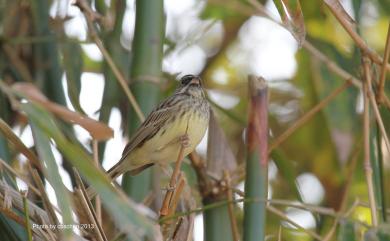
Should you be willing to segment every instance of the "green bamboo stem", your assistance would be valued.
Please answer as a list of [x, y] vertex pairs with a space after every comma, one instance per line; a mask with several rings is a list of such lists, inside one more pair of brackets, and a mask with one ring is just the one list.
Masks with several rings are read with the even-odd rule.
[[[268, 159], [268, 135], [267, 90], [267, 86], [265, 81], [262, 77], [249, 76], [249, 93], [250, 97], [249, 104], [249, 121], [247, 131], [247, 149], [248, 151], [246, 163], [245, 196], [246, 199], [267, 199], [268, 175], [267, 171]], [[264, 240], [266, 223], [266, 203], [260, 202], [256, 203], [244, 203], [244, 229], [243, 241], [255, 241]]]
[[[136, 0], [136, 16], [134, 40], [132, 49], [131, 70], [132, 89], [135, 97], [143, 113], [147, 114], [155, 107], [159, 100], [160, 89], [157, 83], [162, 74], [163, 41], [164, 39], [165, 21], [163, 5], [163, 1], [157, 0]], [[144, 171], [136, 177], [132, 177], [129, 175], [124, 175], [122, 186], [125, 192], [138, 201], [142, 201], [148, 193], [152, 185], [152, 169]], [[129, 137], [134, 131], [140, 125], [140, 121], [136, 118], [132, 108], [129, 115]]]
[[[222, 240], [227, 241], [233, 241], [232, 233], [229, 229], [230, 225], [230, 221], [228, 209], [227, 205], [220, 206], [209, 209], [204, 210], [204, 231], [205, 241], [218, 241]], [[222, 232], [223, 227], [226, 229]], [[208, 203], [203, 203], [206, 205]]]

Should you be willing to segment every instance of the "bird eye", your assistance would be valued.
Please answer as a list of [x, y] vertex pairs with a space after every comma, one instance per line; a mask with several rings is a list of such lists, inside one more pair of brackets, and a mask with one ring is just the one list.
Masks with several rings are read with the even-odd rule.
[[192, 75], [186, 75], [181, 78], [181, 83], [182, 85], [186, 85], [189, 84], [190, 81], [194, 78], [196, 77]]

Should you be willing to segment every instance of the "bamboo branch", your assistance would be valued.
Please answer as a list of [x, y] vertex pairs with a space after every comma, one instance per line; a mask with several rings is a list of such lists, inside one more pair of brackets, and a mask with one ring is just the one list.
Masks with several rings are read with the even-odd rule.
[[374, 62], [379, 65], [386, 67], [387, 70], [390, 71], [390, 64], [386, 64], [380, 55], [375, 52], [374, 50], [370, 49], [368, 45], [366, 43], [361, 37], [352, 27], [348, 22], [341, 14], [339, 11], [337, 11], [328, 4], [326, 4], [330, 10], [331, 12], [336, 18], [352, 39], [356, 44], [362, 51], [363, 52], [368, 55], [369, 58]]
[[95, 43], [101, 52], [118, 81], [125, 93], [136, 113], [141, 122], [145, 121], [145, 117], [142, 112], [134, 96], [128, 86], [126, 80], [121, 72], [114, 62], [111, 56], [105, 47], [102, 41], [99, 37], [97, 33], [93, 24], [96, 20], [100, 18], [99, 14], [93, 11], [85, 0], [76, 0], [74, 4], [76, 6], [84, 13], [88, 26], [89, 31], [91, 38]]
[[314, 57], [325, 64], [326, 67], [332, 72], [346, 81], [350, 81], [355, 87], [360, 88], [362, 87], [362, 80], [359, 79], [349, 73], [340, 67], [333, 61], [320, 51], [316, 48], [309, 42], [305, 40], [302, 46]]
[[376, 205], [373, 185], [372, 174], [372, 169], [370, 161], [370, 124], [369, 109], [368, 88], [371, 86], [368, 86], [370, 73], [367, 73], [368, 69], [368, 59], [365, 57], [363, 57], [363, 65], [365, 72], [366, 78], [367, 78], [365, 82], [363, 82], [364, 109], [363, 118], [363, 127], [364, 149], [364, 167], [367, 185], [368, 189], [369, 201], [371, 212], [371, 218], [373, 226], [376, 227], [378, 223]]
[[386, 42], [385, 47], [383, 62], [380, 75], [378, 87], [377, 92], [377, 98], [379, 103], [381, 103], [383, 102], [384, 90], [386, 75], [387, 71], [386, 70], [386, 64], [388, 63], [390, 54], [390, 22], [389, 25], [387, 34], [387, 38]]
[[382, 118], [379, 111], [379, 108], [376, 102], [375, 97], [373, 93], [372, 88], [371, 73], [369, 64], [367, 60], [367, 58], [365, 62], [363, 59], [363, 65], [365, 76], [367, 83], [367, 89], [366, 89], [369, 100], [370, 101], [374, 111], [375, 116], [377, 121], [383, 138], [384, 138], [387, 149], [389, 154], [390, 154], [390, 144], [389, 139], [386, 132]]
[[96, 238], [100, 241], [108, 241], [108, 240], [104, 232], [102, 227], [99, 222], [98, 223], [97, 217], [92, 204], [88, 197], [85, 187], [77, 170], [74, 167], [74, 174], [78, 188], [75, 192], [79, 199], [82, 206], [82, 210], [86, 212], [88, 220], [89, 220], [91, 224], [92, 224], [97, 228], [93, 228], [93, 232], [95, 233]]
[[[102, 224], [102, 213], [101, 200], [98, 194], [95, 199], [95, 207], [97, 222], [100, 224]], [[100, 164], [99, 166], [98, 148], [98, 142], [95, 138], [92, 143], [93, 149], [93, 158], [95, 166], [99, 168]]]
[[322, 237], [316, 233], [309, 229], [307, 229], [303, 227], [294, 221], [289, 218], [281, 211], [272, 206], [268, 205], [267, 208], [267, 210], [279, 217], [285, 220], [294, 226], [299, 230], [306, 233], [317, 240], [322, 240]]
[[[184, 152], [185, 146], [181, 145], [177, 159], [175, 164], [175, 168], [171, 177], [167, 191], [165, 196], [163, 202], [160, 212], [160, 217], [164, 217], [170, 213], [171, 203], [173, 193], [176, 188], [176, 186], [177, 180], [179, 175], [182, 162], [184, 158]], [[185, 133], [185, 135], [187, 135], [189, 123], [189, 121], [187, 121], [187, 125]]]
[[347, 88], [350, 86], [350, 82], [346, 81], [343, 85], [339, 87], [334, 90], [324, 99], [306, 113], [291, 125], [289, 128], [276, 138], [270, 146], [268, 153], [270, 153], [278, 146], [282, 143], [289, 137], [298, 129], [301, 127], [308, 121], [317, 113], [325, 107], [332, 100], [336, 97]]

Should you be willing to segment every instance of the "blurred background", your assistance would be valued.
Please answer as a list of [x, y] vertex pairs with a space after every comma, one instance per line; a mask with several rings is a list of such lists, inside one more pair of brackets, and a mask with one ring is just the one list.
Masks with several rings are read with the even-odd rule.
[[[340, 69], [359, 80], [363, 79], [361, 64], [362, 52], [324, 1], [301, 1], [300, 10], [291, 13], [303, 14], [303, 20], [292, 21], [294, 30], [290, 31], [281, 25], [283, 17], [273, 1], [203, 0], [129, 1], [96, 0], [87, 2], [98, 15], [96, 24], [90, 25], [79, 7], [66, 0], [1, 0], [0, 7], [0, 81], [9, 86], [19, 82], [33, 83], [51, 101], [106, 124], [114, 130], [114, 136], [106, 141], [99, 141], [98, 155], [102, 166], [107, 170], [119, 160], [126, 142], [140, 122], [110, 64], [95, 41], [100, 41], [128, 84], [144, 114], [148, 113], [164, 98], [172, 93], [180, 77], [186, 74], [200, 75], [202, 79], [218, 125], [223, 132], [224, 146], [210, 143], [208, 133], [197, 148], [197, 155], [208, 163], [209, 171], [219, 175], [225, 169], [230, 171], [234, 187], [244, 192], [245, 134], [248, 115], [248, 74], [265, 77], [269, 90], [269, 143], [272, 148], [268, 168], [268, 199], [281, 201], [277, 207], [283, 215], [267, 214], [266, 240], [308, 240], [319, 239], [309, 231], [329, 240], [361, 240], [369, 235], [365, 232], [371, 228], [371, 214], [368, 205], [368, 195], [363, 163], [363, 94], [354, 84], [344, 86], [347, 79]], [[356, 31], [371, 49], [383, 57], [390, 17], [390, 3], [385, 0], [343, 0], [339, 3], [354, 21]], [[376, 202], [379, 209], [386, 209], [390, 203], [390, 157], [383, 138], [372, 116], [370, 140]], [[161, 203], [161, 190], [167, 181], [158, 168], [154, 167], [135, 177], [125, 175], [117, 180], [134, 202], [145, 202], [156, 211]], [[2, 87], [0, 94], [0, 116], [27, 147], [34, 151], [37, 140], [33, 136], [30, 123], [23, 113], [12, 108], [9, 96]], [[27, 160], [9, 141], [7, 135], [0, 135], [0, 157], [17, 171], [28, 178]], [[193, 207], [205, 207], [223, 197], [205, 197], [198, 185], [197, 173], [187, 158], [183, 165], [194, 202]], [[59, 120], [63, 133], [88, 153], [92, 153], [93, 146], [90, 133], [78, 125], [65, 124]], [[72, 166], [52, 138], [51, 147], [63, 184], [72, 191], [76, 181], [71, 170]], [[204, 228], [207, 219], [202, 210], [195, 217], [193, 235], [195, 241], [212, 240]], [[282, 142], [276, 142], [282, 134], [327, 97], [332, 96], [316, 113], [303, 121]], [[210, 148], [222, 148], [226, 154], [218, 167], [210, 163]], [[240, 234], [242, 230], [243, 203], [238, 201], [233, 208]], [[380, 106], [380, 112], [388, 134], [390, 122], [389, 106]], [[46, 180], [45, 187], [52, 205], [59, 205], [52, 184]], [[28, 188], [25, 182], [17, 177], [15, 189], [24, 190]], [[381, 74], [381, 66], [372, 64], [373, 79]], [[229, 231], [218, 240], [233, 240]], [[386, 223], [388, 211], [380, 215], [381, 223]], [[2, 230], [11, 230], [2, 216]], [[10, 235], [5, 240], [21, 240]], [[230, 225], [228, 217], [221, 225]], [[388, 83], [384, 92], [390, 94]]]

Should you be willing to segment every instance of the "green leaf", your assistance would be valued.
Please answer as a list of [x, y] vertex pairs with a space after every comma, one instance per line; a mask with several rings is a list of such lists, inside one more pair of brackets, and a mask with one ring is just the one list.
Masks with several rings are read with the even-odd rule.
[[81, 89], [81, 77], [83, 66], [82, 50], [79, 44], [74, 43], [70, 42], [67, 42], [63, 44], [61, 49], [63, 58], [63, 63], [65, 71], [67, 83], [68, 91], [68, 95], [71, 102], [74, 108], [79, 112], [84, 113], [83, 109], [81, 108], [80, 103], [79, 97]]
[[[62, 181], [62, 178], [59, 172], [58, 167], [51, 149], [50, 142], [49, 138], [44, 134], [40, 128], [39, 129], [33, 120], [30, 123], [33, 134], [34, 142], [38, 152], [40, 159], [45, 163], [44, 168], [44, 173], [54, 190], [57, 198], [58, 205], [62, 212], [62, 224], [67, 224], [65, 225], [73, 224], [72, 215], [71, 205], [71, 201], [68, 195], [67, 196], [67, 191]], [[72, 236], [72, 229], [61, 229], [60, 231], [64, 233], [64, 238], [69, 240]], [[33, 108], [30, 103], [29, 105]]]

